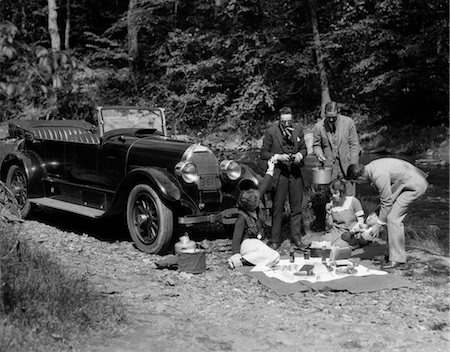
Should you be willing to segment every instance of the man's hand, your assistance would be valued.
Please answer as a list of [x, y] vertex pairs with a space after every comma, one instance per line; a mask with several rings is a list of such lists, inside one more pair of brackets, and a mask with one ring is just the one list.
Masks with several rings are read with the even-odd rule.
[[323, 162], [328, 159], [322, 154], [319, 154], [317, 157], [319, 161], [319, 162]]
[[287, 154], [275, 154], [276, 157], [277, 155], [277, 161], [286, 162], [290, 161], [290, 156]]
[[303, 154], [302, 156], [301, 152], [296, 152], [298, 153], [294, 154], [294, 163], [298, 163], [296, 164], [300, 163], [303, 158]]
[[355, 227], [354, 225], [350, 230], [351, 233], [356, 233], [361, 231], [362, 230], [359, 223], [357, 223], [356, 225], [355, 223]]
[[372, 234], [372, 228], [368, 228], [368, 229], [360, 233], [360, 237], [361, 237], [367, 241], [372, 241], [374, 237], [378, 237]]
[[282, 161], [283, 157], [283, 154], [275, 154], [268, 160], [272, 159], [274, 163], [277, 163], [278, 161]]
[[378, 237], [380, 233], [381, 227], [382, 225], [379, 223], [374, 224], [371, 228], [370, 227], [372, 233], [370, 234], [374, 237]]
[[275, 165], [277, 161], [276, 156], [277, 155], [273, 155], [267, 162], [267, 167], [268, 165], [266, 172], [267, 173], [271, 174], [273, 176]]

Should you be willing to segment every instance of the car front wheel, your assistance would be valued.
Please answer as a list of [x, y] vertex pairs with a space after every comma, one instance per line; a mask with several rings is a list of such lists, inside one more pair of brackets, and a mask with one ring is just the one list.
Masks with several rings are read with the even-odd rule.
[[17, 201], [22, 218], [26, 217], [30, 214], [31, 210], [31, 204], [28, 198], [28, 192], [27, 181], [25, 173], [23, 169], [17, 165], [13, 165], [8, 171], [6, 180], [6, 184], [13, 194]]
[[155, 254], [163, 251], [170, 241], [173, 231], [173, 216], [172, 212], [162, 201], [156, 192], [149, 185], [143, 184], [139, 184], [132, 189], [128, 197], [126, 214], [128, 230], [137, 248], [143, 252]]

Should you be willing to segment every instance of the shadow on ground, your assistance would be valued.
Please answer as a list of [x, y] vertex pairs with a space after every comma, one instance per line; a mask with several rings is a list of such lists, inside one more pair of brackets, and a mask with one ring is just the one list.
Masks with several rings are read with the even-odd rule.
[[28, 220], [34, 220], [57, 228], [60, 230], [68, 232], [73, 232], [81, 235], [86, 234], [99, 240], [107, 242], [124, 241], [131, 240], [128, 234], [124, 221], [121, 221], [122, 217], [99, 219], [93, 219], [62, 211], [43, 208], [39, 208], [34, 211]]
[[[63, 231], [76, 233], [81, 235], [86, 234], [93, 237], [98, 240], [111, 243], [118, 241], [132, 241], [128, 233], [125, 218], [121, 216], [109, 217], [102, 219], [93, 219], [62, 211], [44, 208], [37, 208], [28, 219], [33, 220], [55, 227]], [[195, 227], [191, 227], [186, 230], [182, 229], [177, 229], [172, 240], [173, 244], [178, 241], [179, 236], [182, 236], [185, 232], [195, 241], [232, 238], [232, 227], [224, 227], [220, 225], [212, 226]]]

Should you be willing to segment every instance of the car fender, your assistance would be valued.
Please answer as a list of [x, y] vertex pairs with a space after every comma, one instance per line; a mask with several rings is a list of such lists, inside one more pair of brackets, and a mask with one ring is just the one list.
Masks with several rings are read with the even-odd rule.
[[253, 169], [246, 165], [242, 164], [241, 164], [243, 171], [241, 178], [239, 181], [239, 189], [242, 190], [252, 188], [258, 188], [259, 184], [262, 180], [262, 176], [256, 173]]
[[120, 184], [116, 192], [116, 197], [111, 208], [108, 213], [116, 213], [122, 209], [127, 200], [128, 194], [135, 185], [143, 183], [151, 185], [161, 198], [163, 201], [171, 203], [177, 202], [181, 200], [181, 193], [179, 184], [175, 177], [164, 169], [148, 167], [135, 168], [127, 174]]
[[28, 189], [28, 197], [38, 197], [43, 195], [42, 179], [46, 176], [47, 172], [46, 171], [45, 164], [36, 153], [29, 151], [21, 151], [17, 150], [9, 153], [4, 158], [1, 166], [0, 175], [2, 181], [6, 182], [8, 171], [12, 165], [17, 165], [23, 168], [27, 177]]

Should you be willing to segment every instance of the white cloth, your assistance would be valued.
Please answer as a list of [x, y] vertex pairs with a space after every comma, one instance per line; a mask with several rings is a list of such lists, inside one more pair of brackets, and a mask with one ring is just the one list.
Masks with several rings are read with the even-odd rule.
[[263, 242], [257, 239], [245, 239], [241, 244], [240, 253], [243, 259], [252, 264], [259, 267], [269, 267], [274, 265], [278, 263], [280, 256], [278, 252], [272, 249]]
[[[291, 263], [288, 259], [282, 259], [274, 268], [266, 268], [256, 267], [251, 271], [261, 271], [269, 277], [278, 279], [288, 283], [294, 283], [300, 281], [307, 281], [313, 283], [330, 281], [350, 276], [387, 275], [387, 272], [379, 270], [370, 269], [361, 265], [356, 266], [357, 272], [353, 274], [337, 274], [335, 271], [329, 272], [322, 262], [321, 258], [312, 258], [308, 260], [301, 258], [295, 258], [295, 262]], [[313, 271], [314, 275], [310, 276], [297, 276], [293, 273], [297, 271], [305, 264], [315, 265]], [[352, 262], [347, 260], [340, 260], [339, 262], [343, 263], [352, 264]]]

